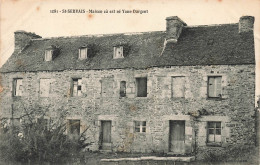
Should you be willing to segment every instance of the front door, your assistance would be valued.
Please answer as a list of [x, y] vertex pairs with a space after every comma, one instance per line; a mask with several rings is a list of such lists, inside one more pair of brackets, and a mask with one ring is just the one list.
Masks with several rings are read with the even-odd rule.
[[177, 154], [181, 154], [185, 153], [185, 121], [181, 121], [175, 120], [177, 121], [170, 121], [170, 128], [169, 133], [170, 131], [169, 138], [169, 148], [170, 152], [176, 153]]
[[101, 121], [101, 146], [102, 150], [111, 150], [111, 121]]

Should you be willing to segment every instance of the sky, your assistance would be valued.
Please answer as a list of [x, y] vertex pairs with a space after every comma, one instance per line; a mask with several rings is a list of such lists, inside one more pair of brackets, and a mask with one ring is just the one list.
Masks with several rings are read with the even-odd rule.
[[[18, 30], [24, 30], [28, 32], [33, 32], [43, 37], [73, 36], [93, 34], [106, 34], [132, 32], [163, 31], [167, 28], [165, 18], [169, 16], [178, 16], [189, 26], [216, 24], [237, 23], [240, 17], [246, 15], [250, 15], [255, 17], [254, 31], [255, 35], [256, 69], [256, 95], [260, 95], [260, 32], [260, 0], [171, 0], [108, 0], [101, 0], [97, 1], [91, 0], [0, 0], [0, 66], [2, 66], [10, 56], [14, 49], [14, 32]], [[62, 13], [62, 11], [72, 9], [85, 10], [85, 13]], [[141, 10], [147, 12], [142, 14], [138, 13], [123, 13], [123, 10]], [[88, 10], [107, 10], [112, 13], [89, 13]], [[58, 13], [52, 13], [50, 11], [56, 10], [61, 11]]]

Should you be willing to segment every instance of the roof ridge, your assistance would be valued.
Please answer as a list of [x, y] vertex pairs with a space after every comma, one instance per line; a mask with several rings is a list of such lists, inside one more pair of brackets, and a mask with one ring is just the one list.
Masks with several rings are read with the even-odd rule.
[[190, 28], [203, 27], [208, 27], [221, 26], [234, 25], [238, 25], [238, 23], [228, 23], [226, 24], [216, 24], [202, 25], [198, 25], [184, 26], [184, 28]]
[[32, 39], [32, 41], [39, 40], [45, 40], [56, 39], [60, 39], [65, 38], [63, 39], [69, 38], [69, 39], [73, 38], [88, 37], [104, 37], [108, 36], [121, 35], [138, 35], [145, 34], [162, 32], [162, 33], [166, 31], [149, 31], [147, 32], [134, 32], [118, 33], [102, 34], [90, 34], [86, 35], [70, 36], [66, 36], [50, 37], [42, 38]]

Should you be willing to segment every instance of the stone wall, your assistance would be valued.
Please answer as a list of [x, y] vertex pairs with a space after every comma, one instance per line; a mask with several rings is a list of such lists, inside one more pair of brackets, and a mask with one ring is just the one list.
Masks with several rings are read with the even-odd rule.
[[[80, 119], [81, 133], [85, 128], [89, 127], [87, 133], [91, 142], [95, 142], [88, 148], [91, 150], [99, 150], [100, 129], [102, 120], [112, 120], [112, 150], [116, 152], [168, 152], [169, 148], [169, 120], [181, 120], [181, 116], [186, 123], [185, 128], [185, 145], [187, 153], [191, 152], [200, 155], [208, 149], [215, 150], [223, 150], [230, 145], [253, 145], [255, 142], [255, 113], [254, 109], [255, 91], [255, 65], [215, 65], [213, 66], [176, 66], [160, 68], [149, 68], [145, 70], [127, 69], [103, 70], [69, 70], [58, 72], [26, 72], [2, 73], [1, 78], [3, 89], [1, 96], [1, 118], [8, 118], [13, 117], [18, 118], [27, 111], [35, 111], [40, 108], [46, 111], [46, 118], [55, 118], [62, 112], [67, 112], [67, 119]], [[206, 139], [207, 134], [206, 125], [206, 121], [222, 121], [222, 146], [218, 147], [207, 146]], [[208, 76], [222, 76], [222, 97], [219, 99], [209, 99], [207, 96], [207, 86]], [[185, 87], [184, 98], [172, 98], [171, 87], [171, 76], [185, 76]], [[147, 77], [147, 97], [136, 97], [136, 86], [135, 77]], [[40, 89], [40, 78], [51, 78], [52, 80], [49, 97], [40, 97], [39, 91]], [[71, 97], [71, 82], [73, 78], [82, 78], [82, 96]], [[13, 87], [12, 83], [14, 78], [23, 78], [23, 96], [17, 97], [12, 96]], [[142, 133], [138, 133], [134, 131], [134, 120], [146, 121], [146, 132]], [[126, 81], [126, 97], [120, 97], [120, 81]], [[201, 117], [197, 115], [190, 116], [203, 110], [208, 114]], [[105, 79], [109, 79], [111, 83], [101, 84], [109, 81], [101, 81]], [[105, 95], [103, 90], [108, 88]]]

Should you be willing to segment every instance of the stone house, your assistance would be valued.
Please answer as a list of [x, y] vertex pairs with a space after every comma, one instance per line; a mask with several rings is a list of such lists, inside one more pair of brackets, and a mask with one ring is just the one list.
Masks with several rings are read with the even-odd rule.
[[66, 112], [67, 134], [81, 134], [88, 127], [87, 135], [92, 144], [88, 149], [93, 151], [102, 150], [116, 152], [155, 152], [175, 154], [195, 155], [199, 158], [209, 151], [225, 151], [228, 147], [238, 145], [255, 145], [256, 134], [255, 125], [255, 60], [253, 26], [255, 17], [247, 16], [241, 17], [238, 23], [217, 25], [189, 26], [177, 17], [166, 17], [166, 31], [101, 35], [91, 35], [72, 37], [43, 38], [37, 34], [20, 31], [15, 31], [15, 51], [1, 69], [1, 118], [7, 120], [11, 118], [19, 123], [25, 111], [32, 111], [40, 108], [45, 111], [45, 125], [49, 124], [62, 112]]

